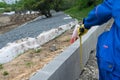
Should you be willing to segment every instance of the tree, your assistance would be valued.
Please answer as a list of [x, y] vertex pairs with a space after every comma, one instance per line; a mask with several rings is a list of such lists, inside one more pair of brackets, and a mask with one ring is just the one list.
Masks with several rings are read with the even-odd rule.
[[53, 0], [38, 0], [40, 1], [36, 0], [35, 2], [37, 3], [33, 4], [33, 10], [36, 10], [41, 12], [41, 14], [45, 15], [47, 18], [52, 16], [52, 14], [50, 12], [51, 7]]
[[6, 8], [7, 6], [8, 5], [4, 2], [0, 2], [0, 8]]
[[54, 0], [21, 0], [17, 2], [16, 5], [16, 9], [14, 10], [19, 11], [28, 11], [26, 10], [33, 11], [31, 10], [39, 11], [39, 12], [47, 17], [51, 17], [52, 16], [50, 12], [50, 9], [53, 7], [51, 7]]
[[53, 9], [58, 12], [59, 10], [60, 12], [60, 8], [63, 3], [63, 0], [54, 0], [53, 3]]
[[30, 12], [33, 8], [33, 4], [35, 3], [35, 0], [23, 0], [24, 11], [25, 10], [29, 10]]

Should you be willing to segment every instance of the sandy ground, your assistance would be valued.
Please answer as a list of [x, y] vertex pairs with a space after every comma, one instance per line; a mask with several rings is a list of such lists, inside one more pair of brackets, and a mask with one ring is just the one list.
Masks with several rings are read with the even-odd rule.
[[[31, 75], [35, 73], [35, 72], [43, 67], [56, 56], [60, 54], [65, 49], [70, 45], [70, 37], [72, 33], [73, 30], [69, 30], [67, 31], [62, 35], [47, 43], [42, 46], [42, 47], [35, 50], [30, 50], [21, 55], [20, 54], [17, 58], [10, 62], [6, 64], [1, 65], [0, 68], [1, 66], [0, 73], [0, 80], [28, 80]], [[49, 50], [54, 46], [55, 50], [53, 51]]]

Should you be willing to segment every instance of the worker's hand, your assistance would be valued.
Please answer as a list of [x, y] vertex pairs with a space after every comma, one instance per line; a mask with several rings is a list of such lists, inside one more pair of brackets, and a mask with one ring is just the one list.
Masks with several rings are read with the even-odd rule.
[[85, 34], [86, 32], [87, 34], [87, 31], [89, 30], [85, 29], [84, 24], [80, 24], [80, 27], [78, 27], [78, 35], [81, 36]]
[[74, 43], [79, 37], [78, 33], [78, 29], [80, 26], [78, 24], [76, 25], [71, 38], [70, 43]]
[[84, 24], [80, 24], [79, 26], [78, 24], [76, 25], [71, 38], [70, 43], [74, 43], [78, 38], [86, 33], [87, 33], [88, 30], [84, 28]]

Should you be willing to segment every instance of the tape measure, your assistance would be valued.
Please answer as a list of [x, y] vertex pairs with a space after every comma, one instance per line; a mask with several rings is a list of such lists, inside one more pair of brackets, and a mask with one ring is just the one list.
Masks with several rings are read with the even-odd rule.
[[[83, 68], [83, 61], [82, 56], [83, 58], [82, 49], [82, 35], [79, 35], [80, 41], [80, 68], [84, 69]], [[80, 34], [80, 31], [78, 27], [78, 34]]]

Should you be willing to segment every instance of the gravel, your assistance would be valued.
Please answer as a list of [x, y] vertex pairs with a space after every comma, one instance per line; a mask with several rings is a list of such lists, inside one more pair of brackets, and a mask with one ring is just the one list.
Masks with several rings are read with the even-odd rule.
[[82, 74], [81, 72], [80, 79], [78, 80], [98, 80], [98, 70], [95, 54], [96, 56], [95, 51], [94, 51], [90, 53], [89, 59], [84, 68]]
[[[44, 31], [50, 30], [50, 29], [59, 27], [60, 26], [68, 23], [74, 21], [74, 19], [70, 18], [69, 17], [69, 16], [65, 14], [62, 12], [57, 12], [59, 13], [55, 13], [54, 12], [53, 17], [49, 18], [45, 18], [41, 19], [38, 18], [38, 19], [32, 22], [27, 23], [16, 28], [4, 34], [1, 34], [0, 37], [0, 48], [4, 47], [7, 43], [11, 42], [15, 42], [13, 41], [18, 40], [22, 38], [29, 37], [35, 37], [37, 36]], [[69, 18], [67, 19], [66, 17], [67, 17]]]

